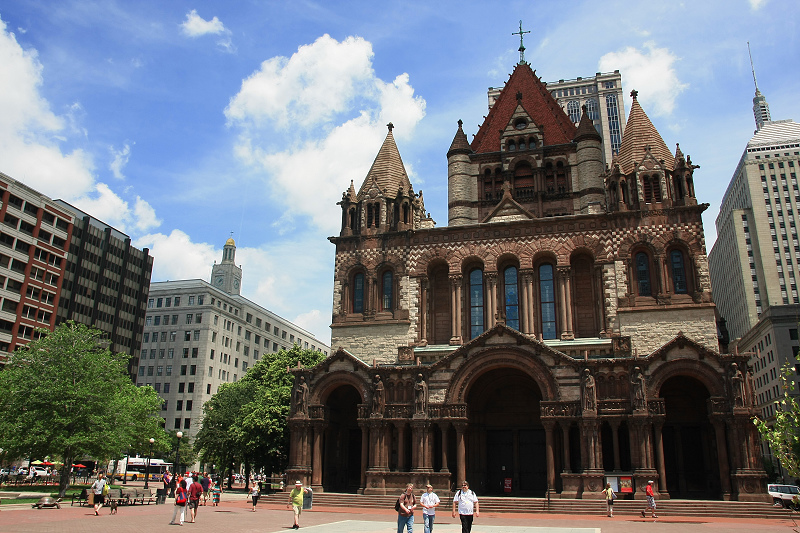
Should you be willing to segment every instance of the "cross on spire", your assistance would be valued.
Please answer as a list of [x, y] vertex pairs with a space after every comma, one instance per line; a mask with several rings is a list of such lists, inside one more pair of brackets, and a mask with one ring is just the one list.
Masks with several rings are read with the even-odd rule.
[[519, 32], [513, 32], [512, 35], [520, 35], [520, 45], [519, 49], [520, 55], [520, 59], [519, 64], [525, 64], [524, 55], [525, 48], [523, 41], [523, 35], [532, 32], [530, 31], [522, 31], [522, 22], [520, 19], [519, 24]]

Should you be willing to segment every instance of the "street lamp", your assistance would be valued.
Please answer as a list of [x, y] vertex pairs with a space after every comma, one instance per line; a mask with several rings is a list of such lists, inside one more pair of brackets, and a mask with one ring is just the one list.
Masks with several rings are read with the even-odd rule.
[[175, 462], [173, 476], [170, 485], [170, 498], [174, 497], [175, 490], [177, 483], [177, 476], [179, 468], [179, 456], [180, 440], [183, 436], [183, 432], [178, 431], [176, 435], [178, 439], [176, 445]]
[[148, 489], [149, 479], [149, 472], [152, 454], [152, 448], [155, 441], [155, 438], [150, 438], [149, 441], [150, 445], [149, 450], [148, 461], [145, 474], [145, 482], [144, 489]]

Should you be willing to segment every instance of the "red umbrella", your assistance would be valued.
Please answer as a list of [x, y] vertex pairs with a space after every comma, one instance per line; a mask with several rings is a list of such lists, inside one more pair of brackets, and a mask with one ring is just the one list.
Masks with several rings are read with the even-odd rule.
[[86, 468], [86, 465], [80, 464], [73, 464], [72, 467], [79, 468]]

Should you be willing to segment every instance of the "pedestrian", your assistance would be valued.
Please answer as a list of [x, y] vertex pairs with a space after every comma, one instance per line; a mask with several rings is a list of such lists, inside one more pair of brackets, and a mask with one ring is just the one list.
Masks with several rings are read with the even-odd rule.
[[95, 516], [99, 516], [99, 509], [104, 505], [104, 495], [106, 491], [107, 481], [102, 472], [97, 474], [97, 479], [93, 483], [90, 489], [93, 493], [94, 510]]
[[435, 512], [435, 508], [440, 504], [440, 500], [433, 490], [432, 484], [427, 484], [426, 488], [426, 492], [421, 495], [420, 502], [423, 508], [424, 533], [432, 533], [434, 524]]
[[203, 506], [205, 506], [208, 498], [210, 487], [210, 479], [207, 472], [203, 472], [201, 479], [200, 477], [200, 482], [203, 489]]
[[395, 508], [398, 513], [397, 532], [402, 533], [403, 529], [407, 528], [408, 533], [413, 533], [414, 516], [413, 512], [417, 504], [416, 499], [413, 493], [413, 483], [408, 483], [405, 492], [400, 495], [396, 503]]
[[177, 515], [180, 511], [180, 520], [179, 525], [183, 526], [185, 515], [185, 509], [188, 498], [185, 480], [181, 480], [175, 492], [175, 500], [173, 516], [169, 524], [174, 526]]
[[653, 488], [653, 483], [655, 483], [651, 480], [647, 483], [646, 492], [647, 505], [646, 509], [641, 511], [641, 515], [644, 519], [646, 516], [646, 511], [651, 510], [651, 518], [657, 518], [656, 511], [656, 505]]
[[453, 501], [453, 509], [452, 516], [455, 518], [458, 513], [462, 526], [462, 533], [470, 533], [472, 528], [473, 517], [479, 517], [479, 506], [478, 499], [474, 492], [470, 490], [468, 482], [464, 481], [461, 489], [457, 491]]
[[199, 503], [201, 496], [203, 492], [202, 486], [199, 482], [195, 480], [188, 486], [189, 500], [188, 504], [191, 518], [190, 523], [194, 523], [196, 516]]
[[213, 506], [219, 506], [221, 494], [221, 488], [218, 482], [214, 481], [212, 485], [211, 491], [212, 501]]
[[257, 503], [259, 498], [259, 490], [258, 485], [254, 483], [250, 491], [250, 497], [252, 501], [252, 511], [255, 512], [256, 510]]
[[614, 500], [617, 496], [611, 487], [611, 483], [607, 483], [605, 488], [602, 492], [604, 493], [606, 499], [607, 505], [607, 517], [613, 517], [613, 506]]
[[294, 523], [291, 529], [299, 529], [299, 519], [302, 511], [303, 503], [303, 495], [308, 492], [308, 489], [303, 487], [302, 481], [296, 480], [295, 488], [290, 491], [289, 498], [289, 503], [287, 507], [292, 509], [294, 513]]

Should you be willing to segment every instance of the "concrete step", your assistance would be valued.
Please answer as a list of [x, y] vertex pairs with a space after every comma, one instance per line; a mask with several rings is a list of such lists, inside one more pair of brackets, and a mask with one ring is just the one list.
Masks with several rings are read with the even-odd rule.
[[[657, 514], [677, 516], [781, 519], [789, 517], [790, 511], [767, 503], [699, 500], [663, 500], [657, 502]], [[487, 513], [537, 513], [599, 515], [605, 514], [606, 508], [605, 500], [599, 499], [559, 499], [531, 498], [495, 497], [480, 497], [480, 511]], [[352, 507], [372, 509], [393, 509], [396, 496], [383, 496], [318, 492], [314, 494], [314, 505], [329, 507]], [[643, 500], [616, 500], [614, 506], [615, 514], [626, 515], [638, 515], [647, 505]], [[264, 503], [285, 504], [288, 500], [288, 493], [269, 494], [263, 498]], [[447, 510], [451, 508], [448, 501]]]

